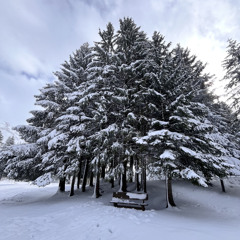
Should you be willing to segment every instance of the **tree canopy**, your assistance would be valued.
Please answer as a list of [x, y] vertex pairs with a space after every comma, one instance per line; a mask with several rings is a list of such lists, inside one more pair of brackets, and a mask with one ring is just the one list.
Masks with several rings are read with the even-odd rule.
[[[73, 184], [76, 176], [83, 179], [83, 192], [87, 177], [95, 176], [95, 186], [94, 197], [100, 197], [99, 182], [100, 177], [106, 178], [114, 184], [114, 179], [120, 178], [120, 191], [127, 191], [126, 181], [133, 181], [134, 175], [137, 189], [146, 191], [146, 177], [160, 178], [164, 177], [169, 180], [173, 178], [180, 178], [189, 180], [196, 184], [206, 187], [213, 177], [225, 177], [232, 173], [232, 163], [228, 159], [236, 159], [239, 155], [236, 142], [230, 130], [223, 130], [224, 126], [229, 119], [223, 111], [228, 111], [226, 106], [215, 103], [207, 88], [208, 83], [212, 78], [204, 72], [206, 66], [187, 50], [179, 45], [174, 47], [166, 41], [160, 33], [154, 32], [152, 38], [148, 39], [145, 33], [134, 22], [131, 18], [125, 18], [120, 20], [119, 30], [115, 32], [113, 25], [109, 23], [105, 30], [99, 30], [100, 40], [92, 47], [85, 43], [70, 56], [69, 60], [63, 63], [60, 70], [55, 73], [56, 80], [42, 88], [36, 98], [36, 105], [41, 106], [41, 110], [33, 110], [31, 118], [27, 120], [30, 125], [20, 126], [16, 128], [27, 143], [17, 147], [9, 147], [0, 154], [0, 159], [5, 159], [6, 165], [4, 172], [9, 177], [17, 179], [31, 179], [52, 174], [64, 182], [67, 176], [72, 176]], [[227, 146], [226, 142], [232, 143]]]

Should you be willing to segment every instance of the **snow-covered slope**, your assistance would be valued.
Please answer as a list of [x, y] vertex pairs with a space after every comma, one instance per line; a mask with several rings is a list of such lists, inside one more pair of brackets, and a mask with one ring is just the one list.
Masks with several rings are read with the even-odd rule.
[[13, 130], [11, 125], [9, 123], [5, 122], [4, 123], [0, 123], [0, 131], [2, 132], [3, 136], [3, 142], [4, 142], [9, 138], [7, 137], [11, 137], [13, 136], [15, 140], [15, 144], [20, 144], [25, 142], [20, 138], [20, 137], [17, 131]]
[[[32, 239], [43, 240], [63, 240], [67, 239], [90, 240], [106, 240], [129, 239], [144, 240], [148, 239], [155, 240], [163, 239], [168, 240], [227, 240], [238, 240], [240, 235], [240, 178], [232, 178], [226, 182], [226, 187], [227, 193], [222, 193], [219, 182], [214, 182], [213, 187], [207, 188], [197, 187], [183, 181], [173, 183], [173, 187], [174, 195], [178, 208], [171, 208], [165, 209], [165, 199], [164, 182], [160, 181], [153, 181], [148, 183], [149, 205], [145, 212], [133, 209], [117, 208], [113, 207], [109, 202], [113, 193], [108, 184], [101, 185], [104, 192], [102, 197], [98, 199], [92, 199], [92, 189], [88, 188], [86, 193], [82, 193], [77, 191], [75, 196], [69, 197], [67, 192], [63, 194], [56, 192], [57, 188], [57, 184], [51, 184], [44, 188], [39, 188], [24, 182], [12, 182], [8, 180], [0, 181], [0, 228], [1, 232], [0, 237], [1, 240], [14, 240], [21, 239], [28, 240]], [[71, 186], [67, 186], [68, 191]]]

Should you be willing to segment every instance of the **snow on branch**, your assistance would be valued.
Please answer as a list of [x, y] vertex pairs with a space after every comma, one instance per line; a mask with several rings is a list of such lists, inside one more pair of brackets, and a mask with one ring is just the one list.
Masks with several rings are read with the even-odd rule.
[[185, 169], [181, 171], [180, 172], [181, 177], [187, 179], [196, 181], [198, 184], [204, 187], [208, 187], [208, 186], [205, 181], [204, 178], [203, 178], [197, 174], [192, 170], [188, 168]]
[[176, 158], [176, 154], [171, 150], [168, 149], [164, 150], [164, 151], [160, 156], [159, 155], [160, 159], [164, 159], [175, 160]]
[[33, 184], [38, 186], [39, 187], [45, 187], [45, 186], [50, 184], [53, 180], [52, 181], [52, 177], [51, 173], [45, 173], [45, 174], [37, 178], [33, 183]]

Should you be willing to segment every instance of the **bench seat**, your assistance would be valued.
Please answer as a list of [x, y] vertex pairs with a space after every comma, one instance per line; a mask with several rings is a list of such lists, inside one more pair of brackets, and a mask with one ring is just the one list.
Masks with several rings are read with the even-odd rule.
[[121, 192], [114, 192], [113, 195], [112, 199], [109, 203], [113, 203], [115, 207], [123, 207], [140, 209], [145, 210], [145, 206], [149, 205], [143, 201], [149, 200], [148, 199], [148, 194], [144, 193], [139, 193]]

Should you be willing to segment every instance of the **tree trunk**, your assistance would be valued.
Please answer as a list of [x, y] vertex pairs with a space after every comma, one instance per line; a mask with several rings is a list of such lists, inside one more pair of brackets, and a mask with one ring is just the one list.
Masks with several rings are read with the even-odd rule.
[[134, 164], [133, 156], [130, 156], [130, 173], [129, 182], [133, 182], [133, 162]]
[[81, 188], [80, 187], [81, 176], [82, 168], [82, 160], [80, 160], [79, 165], [79, 171], [77, 177], [77, 189]]
[[140, 191], [140, 187], [139, 176], [139, 171], [138, 173], [139, 169], [139, 161], [137, 157], [136, 158], [136, 167], [135, 178], [136, 190], [139, 191]]
[[114, 188], [114, 177], [112, 177], [110, 178], [111, 188]]
[[[116, 159], [115, 161], [116, 156], [114, 154], [114, 158], [113, 156], [110, 166], [111, 167], [109, 168], [113, 170], [116, 166]], [[112, 174], [110, 179], [111, 187], [112, 188], [114, 188], [114, 176], [112, 171], [111, 175]]]
[[85, 165], [83, 178], [82, 185], [82, 192], [85, 192], [86, 188], [87, 178], [88, 173], [89, 163], [87, 159], [85, 161]]
[[89, 186], [92, 187], [94, 186], [93, 182], [94, 174], [91, 168], [90, 175], [90, 179]]
[[59, 181], [59, 191], [61, 192], [65, 192], [65, 185], [66, 177], [62, 177], [64, 178], [60, 178]]
[[140, 191], [144, 190], [143, 189], [143, 171], [142, 169], [140, 176], [140, 181], [141, 179], [140, 184]]
[[176, 205], [173, 198], [172, 187], [172, 181], [171, 174], [166, 174], [166, 198], [167, 202], [166, 207], [167, 209], [169, 205], [173, 207], [177, 206]]
[[123, 182], [122, 177], [123, 179], [122, 174], [123, 176], [122, 172], [120, 175], [119, 182], [119, 187], [120, 185], [118, 192], [123, 192], [123, 189], [122, 191], [123, 187]]
[[220, 180], [221, 184], [222, 192], [226, 192], [225, 189], [224, 181], [221, 179]]
[[95, 198], [99, 198], [101, 196], [100, 191], [100, 162], [99, 159], [96, 165], [96, 176], [95, 181], [94, 192], [93, 197]]
[[124, 161], [123, 166], [123, 173], [121, 173], [120, 183], [120, 187], [119, 191], [122, 192], [127, 192], [127, 188], [126, 173], [127, 165], [127, 161]]
[[140, 191], [140, 185], [141, 187], [139, 179], [139, 173], [136, 173], [135, 176], [136, 186], [136, 190], [139, 191]]
[[123, 181], [122, 184], [123, 184], [122, 187], [123, 192], [127, 192], [127, 161], [124, 161], [123, 165], [124, 167], [124, 171], [122, 181]]
[[142, 178], [143, 184], [142, 185], [144, 193], [147, 193], [147, 189], [146, 176], [146, 166], [144, 163], [144, 166], [142, 170]]
[[70, 196], [73, 196], [74, 195], [74, 191], [75, 179], [76, 178], [75, 173], [72, 177], [71, 187]]
[[104, 165], [103, 164], [101, 174], [101, 178], [104, 179], [105, 178], [105, 174], [106, 166]]

